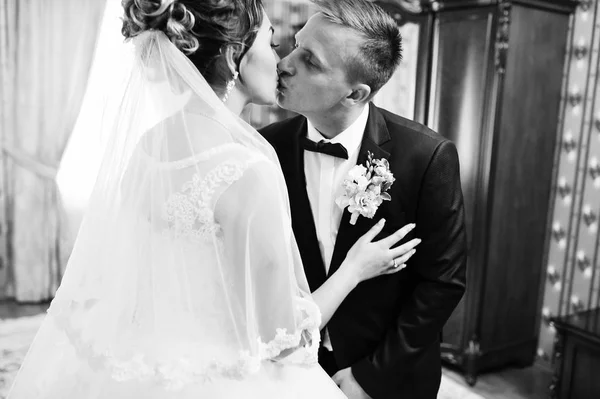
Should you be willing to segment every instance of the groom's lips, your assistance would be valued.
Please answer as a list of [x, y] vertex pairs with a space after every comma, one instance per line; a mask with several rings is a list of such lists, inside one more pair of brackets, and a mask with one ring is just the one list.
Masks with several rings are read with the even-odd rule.
[[278, 90], [281, 91], [287, 89], [287, 87], [282, 80], [283, 79], [279, 79], [278, 86]]

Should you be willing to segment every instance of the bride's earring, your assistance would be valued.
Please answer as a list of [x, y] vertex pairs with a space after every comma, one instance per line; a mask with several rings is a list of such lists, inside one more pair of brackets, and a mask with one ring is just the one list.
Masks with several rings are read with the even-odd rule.
[[226, 87], [226, 91], [224, 96], [222, 100], [225, 104], [226, 103], [228, 99], [231, 92], [235, 86], [237, 80], [239, 76], [239, 73], [236, 71], [233, 76], [233, 79], [228, 82]]

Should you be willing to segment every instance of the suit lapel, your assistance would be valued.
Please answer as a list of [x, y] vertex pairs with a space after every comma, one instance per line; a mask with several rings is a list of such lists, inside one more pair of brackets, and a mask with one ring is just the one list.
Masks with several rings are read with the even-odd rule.
[[285, 173], [289, 192], [293, 228], [303, 262], [305, 271], [311, 290], [314, 291], [321, 286], [326, 279], [325, 266], [320, 252], [314, 219], [306, 187], [306, 180], [304, 164], [304, 150], [300, 143], [300, 138], [306, 134], [307, 123], [305, 118], [300, 118], [300, 122], [294, 130], [287, 157], [280, 160]]
[[[391, 139], [385, 120], [377, 108], [371, 102], [369, 113], [369, 117], [359, 152], [357, 164], [365, 164], [367, 160], [369, 152], [373, 154], [373, 159], [379, 159], [384, 158], [389, 159], [390, 153], [383, 148]], [[376, 214], [373, 219], [368, 219], [362, 216], [359, 217], [355, 225], [350, 225], [350, 213], [346, 210], [344, 210], [340, 224], [328, 276], [332, 274], [338, 269], [345, 258], [346, 254], [353, 244], [375, 224], [379, 219]]]

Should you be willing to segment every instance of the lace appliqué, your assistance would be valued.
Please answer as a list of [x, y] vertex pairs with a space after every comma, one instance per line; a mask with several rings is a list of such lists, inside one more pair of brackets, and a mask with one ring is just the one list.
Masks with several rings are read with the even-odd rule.
[[193, 175], [192, 179], [184, 184], [179, 192], [170, 195], [163, 207], [163, 217], [168, 223], [168, 227], [163, 233], [172, 237], [189, 239], [194, 242], [200, 242], [213, 237], [221, 233], [220, 225], [215, 221], [214, 213], [210, 203], [217, 187], [223, 184], [230, 185], [242, 177], [250, 162], [228, 161], [221, 164], [202, 177], [197, 172]]

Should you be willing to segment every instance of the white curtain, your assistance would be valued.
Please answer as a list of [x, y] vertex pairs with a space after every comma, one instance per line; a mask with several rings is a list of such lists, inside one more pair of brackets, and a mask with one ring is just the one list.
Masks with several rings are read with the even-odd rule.
[[0, 295], [13, 297], [22, 302], [33, 302], [51, 299], [61, 279], [61, 260], [59, 243], [62, 210], [55, 180], [58, 165], [80, 109], [105, 3], [101, 0], [0, 0], [0, 52], [2, 59], [2, 150], [7, 204], [5, 214], [8, 224], [8, 269], [0, 274]]
[[[0, 142], [5, 142], [8, 132], [13, 131], [14, 121], [13, 115], [16, 104], [12, 100], [14, 96], [14, 77], [16, 54], [16, 1], [6, 0], [0, 0], [0, 118]], [[12, 294], [12, 271], [8, 262], [9, 257], [7, 241], [9, 219], [7, 213], [7, 161], [4, 153], [0, 150], [0, 298]]]
[[63, 155], [57, 175], [60, 196], [64, 211], [61, 228], [61, 258], [66, 260], [71, 252], [96, 179], [106, 141], [100, 134], [100, 125], [104, 113], [109, 112], [105, 107], [107, 95], [110, 91], [109, 84], [113, 80], [119, 66], [115, 59], [117, 53], [122, 46], [124, 40], [121, 31], [122, 19], [122, 8], [120, 0], [107, 0], [102, 23], [100, 28], [94, 57], [89, 76], [87, 89], [83, 98], [81, 109]]

